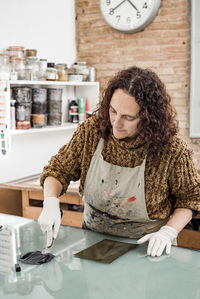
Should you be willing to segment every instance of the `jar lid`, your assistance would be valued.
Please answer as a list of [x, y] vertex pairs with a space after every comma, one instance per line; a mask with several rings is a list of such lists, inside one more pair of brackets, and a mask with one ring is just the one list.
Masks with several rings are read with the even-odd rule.
[[83, 66], [84, 64], [84, 66], [88, 63], [84, 61], [82, 62], [76, 62], [72, 65], [79, 66]]
[[34, 52], [38, 50], [34, 49], [26, 49], [26, 51], [33, 51]]
[[11, 46], [7, 49], [10, 51], [24, 51], [24, 47], [20, 46]]
[[20, 62], [24, 62], [27, 60], [23, 58], [14, 57], [16, 56], [11, 56], [10, 58], [10, 62], [15, 61]]
[[55, 65], [57, 66], [55, 67], [65, 67], [66, 69], [67, 65], [68, 64], [64, 64], [60, 63]]
[[34, 56], [29, 56], [28, 58], [27, 56], [27, 61], [38, 61], [38, 58]]
[[0, 53], [0, 56], [3, 57], [9, 57], [9, 55], [8, 54]]
[[54, 68], [55, 67], [55, 63], [49, 62], [48, 64], [47, 62], [47, 67]]

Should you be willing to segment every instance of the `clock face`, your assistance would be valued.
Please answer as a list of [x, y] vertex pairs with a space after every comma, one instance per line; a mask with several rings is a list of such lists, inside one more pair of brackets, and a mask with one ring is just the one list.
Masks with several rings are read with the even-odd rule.
[[112, 27], [118, 30], [129, 33], [134, 32], [140, 31], [152, 22], [157, 13], [160, 6], [160, 0], [100, 0], [100, 6], [102, 14], [106, 22]]

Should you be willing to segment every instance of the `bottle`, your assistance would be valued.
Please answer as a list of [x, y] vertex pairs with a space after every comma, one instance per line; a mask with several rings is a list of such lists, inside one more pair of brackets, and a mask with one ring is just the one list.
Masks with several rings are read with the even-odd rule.
[[57, 69], [58, 77], [58, 81], [68, 81], [68, 73], [67, 64], [56, 64], [55, 68]]
[[78, 99], [78, 113], [79, 123], [83, 122], [86, 118], [86, 97], [81, 97], [79, 98]]
[[46, 80], [49, 81], [56, 81], [58, 76], [57, 74], [57, 70], [55, 68], [55, 63], [47, 63], [46, 76]]
[[78, 105], [76, 101], [75, 100], [71, 100], [73, 101], [70, 101], [69, 106], [69, 122], [76, 123], [78, 123]]
[[10, 104], [10, 129], [12, 130], [16, 129], [16, 125], [15, 112], [15, 106], [16, 100], [12, 99], [11, 99]]

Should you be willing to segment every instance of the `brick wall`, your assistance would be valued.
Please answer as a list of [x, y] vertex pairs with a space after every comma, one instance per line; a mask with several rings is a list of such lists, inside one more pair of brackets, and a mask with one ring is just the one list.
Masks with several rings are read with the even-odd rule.
[[155, 71], [165, 83], [168, 92], [172, 98], [172, 103], [175, 107], [178, 114], [180, 133], [194, 151], [194, 161], [197, 168], [200, 172], [200, 139], [189, 139], [189, 101], [190, 67], [190, 6], [188, 0], [162, 0], [161, 7], [157, 16], [154, 20], [144, 31], [132, 34], [125, 34], [112, 29], [104, 20], [101, 14], [99, 4], [99, 0], [75, 0], [76, 4], [76, 29], [77, 61], [86, 61], [91, 65], [95, 66], [97, 70], [97, 80], [100, 81], [101, 90], [105, 88], [107, 80], [121, 69], [134, 65], [146, 68], [148, 67]]

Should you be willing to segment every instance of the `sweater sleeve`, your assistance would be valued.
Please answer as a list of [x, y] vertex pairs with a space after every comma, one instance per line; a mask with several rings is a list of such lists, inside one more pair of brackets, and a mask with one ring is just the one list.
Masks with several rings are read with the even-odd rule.
[[200, 178], [197, 172], [193, 163], [192, 156], [192, 150], [185, 148], [184, 150], [173, 165], [173, 168], [171, 172], [169, 182], [171, 194], [175, 200], [174, 208], [186, 208], [200, 212]]
[[84, 123], [82, 123], [77, 129], [74, 133], [71, 139], [67, 144], [60, 148], [59, 152], [56, 155], [52, 156], [47, 166], [44, 167], [40, 179], [40, 183], [42, 187], [45, 180], [49, 175], [55, 178], [61, 183], [63, 187], [61, 195], [65, 193], [69, 185], [70, 181], [75, 181], [79, 180], [81, 171], [81, 163], [84, 145]]

